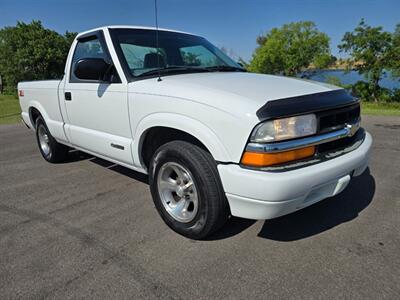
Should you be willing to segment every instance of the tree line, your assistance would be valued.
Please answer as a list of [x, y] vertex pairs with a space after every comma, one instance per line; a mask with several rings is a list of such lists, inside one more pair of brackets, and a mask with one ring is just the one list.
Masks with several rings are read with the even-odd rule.
[[[71, 44], [76, 36], [76, 32], [67, 32], [60, 34], [52, 30], [44, 28], [40, 21], [32, 21], [31, 23], [17, 22], [16, 26], [10, 26], [0, 29], [0, 74], [6, 92], [15, 93], [16, 86], [19, 81], [61, 78], [63, 74], [65, 61]], [[303, 71], [311, 68], [318, 69], [324, 69], [337, 63], [337, 59], [331, 53], [329, 36], [318, 30], [317, 26], [311, 20], [286, 24], [278, 28], [274, 28], [262, 35], [256, 38], [257, 45], [250, 62], [240, 61], [250, 72], [295, 76]], [[355, 70], [364, 77], [367, 81], [360, 81], [351, 86], [346, 86], [357, 96], [366, 101], [400, 101], [400, 89], [390, 90], [381, 87], [380, 82], [385, 72], [389, 72], [396, 81], [400, 79], [400, 24], [397, 25], [393, 32], [384, 31], [382, 27], [372, 27], [362, 20], [353, 31], [345, 33], [339, 46], [340, 52], [347, 54], [346, 65], [347, 70]], [[341, 85], [337, 79], [332, 82]]]
[[0, 75], [2, 79], [4, 93], [16, 93], [16, 86], [19, 81], [39, 80], [61, 78], [64, 72], [65, 61], [70, 47], [77, 33], [68, 31], [64, 34], [60, 34], [55, 31], [44, 28], [40, 21], [32, 21], [31, 23], [17, 22], [16, 26], [8, 26], [0, 29]]
[[[384, 31], [381, 26], [375, 27], [370, 26], [362, 19], [353, 31], [345, 33], [339, 46], [340, 52], [345, 53], [350, 57], [346, 60], [346, 70], [354, 70], [363, 75], [366, 81], [360, 81], [353, 85], [347, 87], [357, 96], [366, 101], [400, 101], [400, 89], [391, 90], [380, 87], [380, 81], [385, 73], [389, 71], [394, 80], [399, 80], [400, 74], [400, 24], [398, 24], [393, 32]], [[254, 52], [251, 60], [247, 67], [249, 71], [261, 73], [278, 74], [294, 76], [308, 68], [323, 69], [335, 64], [337, 59], [331, 55], [328, 35], [319, 31], [314, 23], [309, 21], [304, 21], [286, 24], [279, 28], [274, 28], [265, 34], [258, 37], [257, 42], [258, 46]], [[340, 81], [336, 78], [333, 83], [341, 85]]]

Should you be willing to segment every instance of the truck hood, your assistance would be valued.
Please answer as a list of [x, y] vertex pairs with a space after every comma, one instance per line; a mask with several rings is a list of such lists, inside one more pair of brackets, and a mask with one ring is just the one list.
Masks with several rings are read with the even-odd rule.
[[240, 72], [231, 72], [227, 73], [221, 72], [215, 72], [213, 73], [205, 73], [189, 74], [165, 77], [164, 80], [174, 84], [189, 86], [200, 89], [212, 89], [216, 91], [229, 93], [244, 97], [252, 101], [257, 101], [261, 106], [267, 101], [316, 93], [338, 89], [338, 87], [322, 83], [297, 78], [269, 75]]
[[154, 79], [143, 80], [134, 82], [131, 91], [140, 93], [142, 92], [147, 94], [151, 91], [157, 95], [186, 99], [202, 103], [231, 113], [240, 114], [255, 114], [257, 110], [269, 101], [334, 90], [340, 88], [330, 85], [312, 81], [288, 77], [241, 72], [214, 72], [212, 73], [199, 73], [164, 76], [159, 84], [154, 85]]

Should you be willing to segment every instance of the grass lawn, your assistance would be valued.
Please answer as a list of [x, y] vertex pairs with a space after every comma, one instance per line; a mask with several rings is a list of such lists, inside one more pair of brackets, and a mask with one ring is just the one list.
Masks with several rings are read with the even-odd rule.
[[0, 124], [11, 124], [19, 122], [20, 118], [20, 108], [19, 104], [18, 99], [16, 96], [8, 95], [0, 95]]
[[[0, 124], [11, 124], [19, 122], [20, 118], [20, 107], [16, 96], [6, 95], [0, 95]], [[366, 102], [362, 102], [362, 114], [371, 115], [381, 115], [396, 116], [400, 116], [400, 103], [381, 103], [379, 104]]]
[[368, 102], [362, 102], [361, 106], [362, 108], [362, 114], [371, 115], [381, 115], [396, 116], [400, 116], [400, 102], [394, 103], [380, 103], [380, 104]]

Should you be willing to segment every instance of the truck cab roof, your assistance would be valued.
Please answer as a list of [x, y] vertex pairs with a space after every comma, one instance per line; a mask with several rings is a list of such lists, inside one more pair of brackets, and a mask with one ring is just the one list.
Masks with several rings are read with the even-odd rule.
[[[92, 29], [82, 32], [77, 35], [77, 38], [88, 34], [89, 33], [101, 30], [112, 29], [133, 29], [152, 30], [157, 30], [157, 28], [155, 27], [138, 26], [128, 25], [107, 25], [109, 26], [104, 26]], [[158, 28], [159, 31], [163, 31], [180, 33], [198, 36], [198, 35], [192, 33], [181, 31], [163, 28]]]

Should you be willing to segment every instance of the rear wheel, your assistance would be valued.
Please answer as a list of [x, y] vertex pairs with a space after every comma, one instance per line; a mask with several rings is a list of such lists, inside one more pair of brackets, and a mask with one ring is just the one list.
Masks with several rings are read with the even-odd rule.
[[39, 149], [42, 155], [45, 160], [52, 163], [56, 163], [64, 161], [67, 157], [69, 148], [68, 147], [57, 142], [52, 136], [49, 131], [45, 122], [42, 117], [38, 117], [36, 121], [36, 136]]
[[175, 231], [187, 237], [194, 239], [202, 239], [218, 229], [224, 224], [229, 215], [229, 207], [224, 193], [215, 162], [211, 155], [207, 152], [199, 147], [184, 141], [174, 141], [163, 145], [158, 149], [151, 160], [149, 174], [150, 187], [155, 205], [159, 213], [167, 225]]

